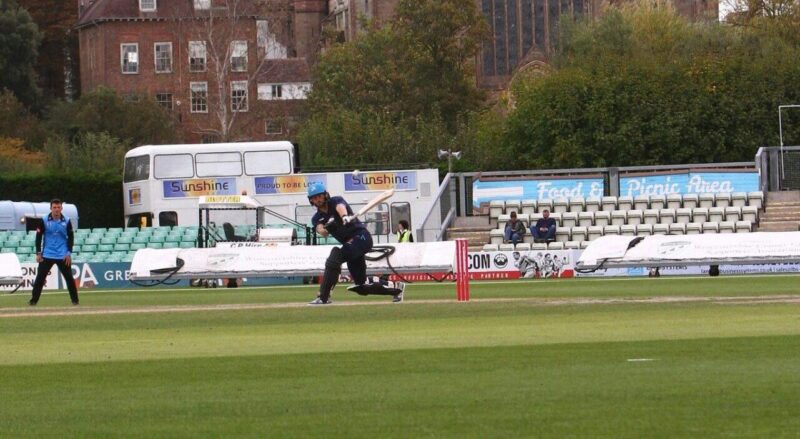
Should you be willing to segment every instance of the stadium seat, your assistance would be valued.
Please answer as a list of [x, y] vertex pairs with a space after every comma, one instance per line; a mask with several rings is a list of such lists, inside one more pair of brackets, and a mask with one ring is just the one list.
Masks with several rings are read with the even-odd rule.
[[166, 249], [170, 248], [179, 248], [181, 243], [172, 241], [168, 241], [163, 243], [163, 247], [161, 247]]
[[16, 252], [19, 255], [35, 254], [35, 249], [34, 247], [20, 246], [21, 247], [17, 247]]
[[557, 225], [560, 224], [561, 220], [561, 213], [555, 212], [556, 213], [551, 213], [550, 217], [554, 219], [556, 221]]
[[684, 223], [672, 223], [668, 225], [669, 227], [669, 234], [672, 235], [684, 235], [686, 232], [686, 224]]
[[747, 233], [752, 231], [752, 223], [749, 221], [737, 221], [736, 224], [736, 233]]
[[114, 237], [104, 237], [100, 240], [100, 244], [112, 245], [116, 244], [116, 238]]
[[611, 212], [605, 211], [599, 211], [594, 213], [594, 225], [603, 226], [611, 224]]
[[660, 224], [653, 224], [653, 235], [665, 235], [669, 234], [669, 224], [664, 224], [658, 223]]
[[687, 235], [698, 234], [702, 233], [702, 224], [697, 222], [691, 222], [687, 224], [686, 225], [686, 233]]
[[650, 197], [650, 208], [652, 209], [656, 209], [660, 210], [665, 208], [667, 203], [665, 195], [653, 195], [651, 196]]
[[636, 236], [636, 225], [629, 224], [625, 224], [620, 226], [620, 235], [627, 236]]
[[159, 235], [153, 234], [155, 235], [150, 236], [148, 242], [151, 243], [162, 243], [166, 240], [166, 235]]
[[553, 200], [549, 199], [542, 199], [537, 201], [537, 213], [541, 213], [546, 209], [552, 212], [553, 208]]
[[116, 243], [119, 244], [131, 244], [133, 241], [133, 237], [132, 235], [128, 235], [122, 236], [122, 235], [117, 238]]
[[571, 228], [571, 237], [573, 241], [579, 242], [587, 240], [588, 236], [588, 228], [585, 226], [579, 226]]
[[561, 226], [564, 227], [570, 228], [578, 225], [579, 217], [582, 214], [588, 213], [593, 214], [589, 212], [579, 212], [581, 213], [573, 212], [566, 212], [562, 215]]
[[510, 243], [503, 243], [498, 246], [500, 251], [514, 251], [514, 245]]
[[514, 212], [521, 213], [521, 201], [519, 200], [506, 200], [505, 203], [504, 212], [505, 214], [509, 214], [513, 211]]
[[627, 211], [623, 210], [616, 210], [612, 212], [611, 213], [611, 225], [621, 225], [626, 223], [627, 213]]
[[18, 243], [22, 240], [22, 236], [18, 234], [10, 234], [6, 237], [5, 242], [8, 243]]
[[147, 248], [159, 249], [163, 248], [163, 243], [159, 242], [151, 242], [147, 244]]
[[141, 249], [146, 248], [146, 244], [140, 243], [134, 243], [130, 244], [130, 251], [135, 251]]
[[114, 245], [110, 244], [100, 244], [98, 247], [97, 251], [100, 252], [112, 252], [114, 249]]
[[482, 251], [498, 251], [499, 249], [499, 245], [497, 244], [484, 244], [483, 248], [482, 246]]
[[585, 205], [584, 210], [588, 212], [595, 212], [601, 210], [602, 199], [597, 197], [588, 197], [585, 201]]
[[524, 200], [522, 200], [520, 207], [521, 213], [527, 214], [529, 215], [535, 213], [536, 213], [536, 204], [537, 204], [536, 200], [528, 199]]
[[680, 208], [676, 210], [676, 222], [685, 224], [692, 222], [692, 209], [688, 208]]
[[761, 191], [754, 191], [748, 193], [748, 206], [753, 206], [759, 209], [762, 207], [764, 200], [764, 193]]
[[129, 244], [123, 243], [118, 243], [114, 245], [113, 250], [113, 251], [118, 252], [127, 252], [130, 248]]
[[531, 249], [535, 251], [540, 250], [547, 250], [547, 244], [545, 243], [535, 243], [531, 244]]
[[596, 212], [579, 212], [578, 215], [578, 221], [576, 225], [582, 226], [586, 227], [594, 225], [594, 219]]
[[104, 235], [107, 230], [107, 228], [103, 227], [95, 227], [97, 228], [92, 228], [91, 231], [93, 233], [100, 233]]
[[696, 194], [684, 194], [682, 197], [683, 203], [683, 207], [692, 209], [698, 207], [699, 199], [698, 195]]
[[580, 249], [580, 242], [574, 241], [569, 241], [564, 243], [564, 249], [576, 249], [574, 250]]
[[588, 247], [589, 243], [589, 241], [582, 241], [580, 244], [580, 248], [582, 249], [586, 249]]
[[676, 194], [675, 193], [667, 195], [667, 203], [666, 208], [678, 209], [682, 207], [682, 198], [681, 194]]
[[731, 194], [731, 206], [738, 207], [742, 207], [747, 205], [747, 192], [735, 192]]
[[724, 221], [739, 221], [741, 218], [741, 206], [730, 206], [725, 208], [724, 213], [725, 211]]
[[563, 250], [564, 248], [564, 242], [560, 242], [557, 241], [548, 243], [548, 250]]
[[698, 206], [701, 207], [707, 208], [714, 207], [715, 194], [711, 193], [703, 193], [699, 195], [698, 200]]
[[719, 193], [715, 194], [715, 207], [719, 207], [724, 208], [729, 206], [731, 202], [731, 194], [726, 192], [724, 193]]
[[149, 241], [149, 236], [144, 236], [138, 235], [133, 239], [133, 243], [143, 244], [147, 244]]
[[569, 203], [568, 199], [560, 198], [553, 201], [553, 207], [552, 212], [557, 213], [562, 213], [568, 211], [569, 207]]
[[530, 251], [531, 247], [531, 243], [519, 243], [514, 247], [515, 249], [515, 251]]
[[758, 208], [755, 206], [749, 205], [742, 208], [742, 212], [741, 219], [744, 221], [749, 221], [752, 223], [757, 223], [758, 217]]
[[676, 222], [676, 210], [669, 208], [659, 209], [659, 223], [664, 224], [670, 224]]
[[496, 228], [498, 229], [494, 229], [490, 230], [490, 243], [498, 245], [504, 242], [504, 230], [500, 228]]
[[654, 209], [648, 209], [644, 211], [643, 218], [643, 223], [650, 224], [657, 224], [659, 221], [659, 211]]
[[707, 221], [709, 213], [707, 208], [697, 207], [692, 209], [692, 222], [702, 223]]
[[601, 210], [609, 212], [617, 210], [617, 197], [611, 196], [603, 196], [601, 203]]
[[718, 233], [719, 229], [719, 223], [717, 222], [711, 222], [707, 221], [702, 224], [702, 231], [704, 234], [711, 233]]
[[565, 227], [557, 227], [556, 232], [556, 241], [565, 242], [569, 241], [570, 240], [571, 232], [571, 228]]
[[720, 222], [724, 220], [725, 213], [725, 209], [721, 207], [712, 207], [707, 210], [709, 211], [708, 218], [707, 222]]
[[575, 197], [570, 199], [569, 200], [569, 207], [568, 212], [580, 212], [584, 211], [586, 200], [582, 197]]
[[93, 244], [83, 244], [81, 247], [81, 252], [84, 252], [93, 253], [97, 251], [97, 245]]
[[636, 232], [637, 236], [649, 236], [653, 234], [653, 226], [650, 224], [640, 224], [636, 226]]
[[633, 209], [638, 210], [644, 210], [649, 209], [649, 203], [650, 197], [646, 195], [639, 195], [634, 198], [633, 207]]
[[723, 221], [719, 223], [719, 233], [735, 233], [736, 231], [736, 222], [732, 221]]
[[609, 225], [603, 227], [603, 232], [604, 236], [607, 235], [618, 235], [620, 234], [621, 226], [619, 225]]
[[639, 210], [631, 210], [627, 212], [627, 219], [626, 224], [637, 225], [643, 223], [643, 211]]
[[587, 239], [585, 240], [592, 241], [603, 236], [604, 227], [602, 226], [592, 226], [587, 228]]

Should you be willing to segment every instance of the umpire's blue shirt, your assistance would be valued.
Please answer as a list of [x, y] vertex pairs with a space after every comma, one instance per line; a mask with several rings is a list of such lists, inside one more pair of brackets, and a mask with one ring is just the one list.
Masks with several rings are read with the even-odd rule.
[[69, 218], [63, 215], [57, 220], [53, 218], [51, 213], [45, 218], [43, 218], [41, 227], [37, 228], [36, 239], [36, 252], [41, 253], [44, 258], [60, 260], [71, 254], [73, 243], [73, 232], [71, 222]]

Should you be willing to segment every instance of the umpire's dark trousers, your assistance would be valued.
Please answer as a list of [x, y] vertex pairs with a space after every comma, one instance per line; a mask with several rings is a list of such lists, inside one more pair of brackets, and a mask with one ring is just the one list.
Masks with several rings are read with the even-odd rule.
[[61, 274], [64, 278], [73, 304], [78, 304], [78, 293], [72, 273], [71, 268], [66, 264], [64, 259], [53, 259], [43, 258], [42, 262], [39, 263], [37, 274], [33, 287], [31, 302], [35, 304], [39, 299], [46, 280], [47, 276], [53, 265], [57, 265]]

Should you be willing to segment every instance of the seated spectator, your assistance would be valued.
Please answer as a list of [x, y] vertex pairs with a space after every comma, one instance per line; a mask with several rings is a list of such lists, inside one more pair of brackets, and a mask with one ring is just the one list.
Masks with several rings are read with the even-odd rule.
[[554, 241], [556, 233], [556, 223], [554, 218], [550, 218], [549, 210], [546, 209], [542, 211], [543, 217], [538, 220], [535, 225], [531, 226], [531, 231], [535, 242], [539, 243], [544, 242]]
[[517, 219], [517, 214], [513, 210], [510, 215], [510, 220], [506, 222], [504, 235], [506, 242], [511, 242], [515, 245], [519, 242], [521, 242], [525, 233], [525, 227], [523, 223]]

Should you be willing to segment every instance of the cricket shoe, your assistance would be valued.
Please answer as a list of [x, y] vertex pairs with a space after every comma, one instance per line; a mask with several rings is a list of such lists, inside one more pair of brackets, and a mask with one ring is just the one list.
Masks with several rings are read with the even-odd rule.
[[327, 301], [323, 301], [319, 296], [312, 301], [307, 304], [310, 305], [327, 305], [332, 304], [332, 300], [328, 299]]
[[404, 292], [405, 286], [406, 286], [404, 282], [394, 282], [394, 288], [400, 291], [394, 295], [393, 296], [392, 302], [397, 303], [403, 302], [404, 298]]

